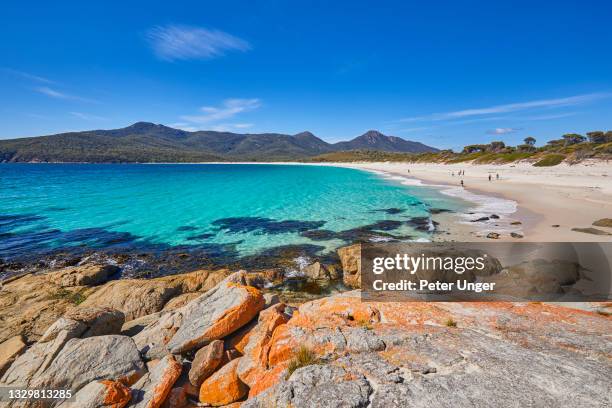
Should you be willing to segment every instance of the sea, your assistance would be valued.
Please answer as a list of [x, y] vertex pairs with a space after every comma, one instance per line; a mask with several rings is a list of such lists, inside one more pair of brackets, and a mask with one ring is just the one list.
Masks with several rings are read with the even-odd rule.
[[407, 185], [398, 180], [362, 170], [324, 166], [256, 164], [56, 164], [0, 163], [0, 277], [7, 276], [30, 265], [50, 266], [79, 263], [93, 257], [111, 257], [113, 262], [121, 262], [126, 275], [173, 273], [195, 267], [227, 265], [251, 267], [269, 267], [282, 258], [291, 258], [298, 266], [311, 259], [332, 256], [336, 248], [359, 241], [427, 241], [437, 232], [431, 217], [431, 211], [465, 211], [466, 202], [427, 186]]

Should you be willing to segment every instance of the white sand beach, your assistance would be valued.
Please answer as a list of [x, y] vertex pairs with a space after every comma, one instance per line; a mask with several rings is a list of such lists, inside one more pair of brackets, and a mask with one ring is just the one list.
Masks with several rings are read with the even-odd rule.
[[[334, 163], [330, 165], [362, 169], [384, 173], [388, 176], [404, 178], [406, 184], [420, 182], [427, 185], [437, 185], [446, 193], [475, 202], [475, 210], [490, 214], [495, 211], [502, 212], [499, 219], [483, 222], [469, 222], [470, 215], [474, 219], [482, 214], [439, 214], [437, 218], [442, 228], [451, 233], [445, 239], [463, 240], [468, 239], [476, 240], [483, 239], [488, 231], [502, 230], [499, 240], [514, 240], [509, 233], [512, 229], [524, 236], [524, 241], [591, 241], [600, 242], [612, 240], [612, 236], [573, 231], [572, 228], [594, 228], [612, 235], [612, 228], [593, 226], [594, 221], [604, 218], [612, 218], [612, 164], [600, 161], [569, 165], [563, 164], [552, 167], [535, 167], [526, 163], [514, 163], [502, 165], [478, 165], [466, 163], [448, 165], [428, 163]], [[464, 188], [459, 187], [461, 178], [464, 182]], [[465, 172], [464, 176], [458, 176], [460, 170]]]

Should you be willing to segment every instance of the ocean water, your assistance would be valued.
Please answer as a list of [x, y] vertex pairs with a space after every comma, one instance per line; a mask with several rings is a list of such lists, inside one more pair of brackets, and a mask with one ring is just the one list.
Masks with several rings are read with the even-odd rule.
[[429, 208], [460, 210], [464, 204], [433, 189], [405, 185], [379, 175], [352, 169], [316, 166], [280, 165], [195, 164], [191, 165], [71, 164], [0, 164], [0, 257], [6, 261], [43, 255], [53, 251], [88, 250], [162, 251], [177, 248], [184, 250], [198, 249], [215, 255], [224, 254], [237, 258], [265, 253], [275, 248], [304, 245], [313, 253], [323, 254], [355, 240], [427, 240], [432, 232]]

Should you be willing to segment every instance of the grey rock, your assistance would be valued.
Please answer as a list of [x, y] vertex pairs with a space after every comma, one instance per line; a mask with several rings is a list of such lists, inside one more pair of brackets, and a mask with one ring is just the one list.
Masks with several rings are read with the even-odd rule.
[[113, 335], [91, 337], [84, 339], [72, 339], [68, 341], [46, 370], [31, 382], [31, 387], [48, 388], [69, 388], [76, 392], [91, 381], [104, 379], [123, 380], [130, 383], [144, 374], [145, 368], [133, 340], [127, 336]]
[[142, 316], [133, 320], [127, 321], [122, 325], [120, 334], [132, 337], [139, 333], [146, 327], [150, 325], [158, 320], [162, 314], [162, 312], [157, 312], [148, 315]]
[[362, 328], [347, 327], [342, 330], [347, 343], [347, 349], [354, 352], [361, 352], [380, 351], [385, 349], [385, 342], [373, 331]]
[[125, 317], [122, 312], [111, 308], [101, 307], [83, 307], [72, 309], [65, 313], [64, 317], [76, 321], [83, 323], [87, 328], [84, 333], [80, 337], [82, 338], [120, 333], [121, 328], [125, 321]]
[[149, 360], [161, 358], [169, 353], [166, 345], [169, 340], [179, 328], [183, 320], [183, 315], [181, 309], [175, 311], [163, 313], [159, 316], [158, 320], [154, 321], [139, 332], [133, 336], [134, 341], [142, 355]]
[[147, 373], [136, 382], [132, 387], [132, 398], [130, 404], [131, 407], [141, 408], [158, 406], [162, 404], [170, 392], [174, 384], [181, 374], [181, 366], [172, 355], [167, 355], [156, 364], [151, 371]]
[[315, 408], [329, 407], [333, 408], [358, 407], [366, 407], [369, 402], [369, 395], [374, 391], [364, 376], [354, 375], [349, 378], [349, 373], [342, 367], [331, 365], [312, 365], [296, 370], [289, 379], [283, 381], [272, 388], [242, 404], [241, 408], [266, 408], [274, 406], [289, 406], [297, 408]]
[[114, 407], [124, 406], [130, 399], [129, 389], [120, 383], [114, 382], [110, 384], [105, 384], [100, 381], [93, 381], [86, 385], [77, 392], [72, 399], [65, 400], [64, 402], [60, 403], [59, 408], [91, 408]]
[[276, 304], [280, 303], [280, 299], [278, 295], [273, 293], [266, 293], [262, 296], [264, 296], [265, 304], [265, 308], [267, 308]]

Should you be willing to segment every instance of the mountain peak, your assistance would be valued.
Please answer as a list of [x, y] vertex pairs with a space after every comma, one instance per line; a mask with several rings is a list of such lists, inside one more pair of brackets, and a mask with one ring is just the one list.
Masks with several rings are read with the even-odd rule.
[[373, 138], [377, 138], [378, 139], [387, 136], [376, 130], [368, 130], [368, 131], [364, 133], [361, 137]]
[[309, 131], [304, 131], [299, 133], [298, 133], [293, 136], [296, 137], [310, 137], [308, 138], [317, 137], [314, 134]]

